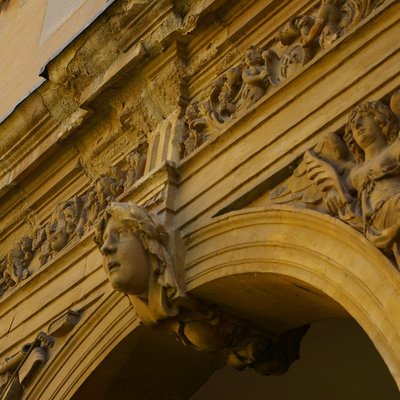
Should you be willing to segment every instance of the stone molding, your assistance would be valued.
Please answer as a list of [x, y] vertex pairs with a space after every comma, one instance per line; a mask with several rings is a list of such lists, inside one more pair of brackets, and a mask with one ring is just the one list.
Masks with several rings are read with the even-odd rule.
[[[343, 306], [348, 313], [360, 324], [377, 348], [397, 383], [400, 387], [400, 367], [399, 350], [400, 342], [398, 320], [393, 318], [399, 311], [400, 276], [390, 262], [360, 233], [332, 217], [315, 211], [283, 206], [271, 208], [251, 208], [229, 213], [218, 218], [192, 233], [187, 239], [187, 272], [186, 281], [188, 290], [201, 297], [201, 288], [206, 287], [208, 283], [218, 281], [230, 276], [239, 276], [243, 281], [247, 275], [277, 274], [297, 279], [299, 284], [311, 284], [313, 289], [321, 292]], [[262, 319], [261, 315], [252, 315], [256, 319]], [[224, 303], [226, 307], [229, 301], [225, 298]], [[327, 315], [332, 312], [327, 306]]]
[[[178, 64], [176, 72], [189, 61], [191, 35], [202, 28], [203, 19], [225, 1], [193, 1], [193, 7], [170, 11], [171, 2], [161, 2], [162, 17], [157, 28], [167, 26], [161, 36], [152, 36], [152, 32], [142, 40], [137, 38], [130, 16], [143, 17], [145, 26], [159, 9], [150, 1], [146, 6], [123, 1], [104, 14], [104, 18], [48, 65], [48, 81], [7, 119], [0, 128], [0, 147], [5, 156], [1, 158], [0, 195], [10, 203], [21, 182], [25, 184], [38, 166], [45, 165], [47, 156], [59, 154], [68, 147], [77, 167], [63, 182], [66, 186], [78, 176], [79, 183], [71, 187], [72, 197], [58, 199], [43, 210], [40, 223], [31, 223], [34, 236], [14, 234], [15, 225], [7, 219], [3, 233], [10, 232], [17, 245], [0, 257], [3, 273], [1, 284], [8, 286], [1, 302], [7, 310], [6, 324], [21, 327], [21, 316], [11, 317], [12, 310], [31, 291], [44, 286], [46, 279], [76, 258], [78, 252], [94, 252], [91, 241], [96, 218], [88, 217], [91, 206], [95, 216], [113, 200], [131, 200], [159, 214], [166, 226], [179, 229], [190, 243], [194, 232], [212, 218], [251, 203], [267, 201], [272, 189], [290, 175], [292, 166], [318, 141], [326, 129], [340, 132], [353, 106], [365, 99], [385, 99], [400, 83], [398, 71], [398, 45], [389, 39], [399, 33], [396, 1], [374, 2], [350, 2], [354, 4], [370, 4], [337, 36], [332, 43], [319, 42], [323, 30], [312, 39], [313, 56], [283, 79], [270, 80], [261, 97], [257, 95], [244, 105], [243, 77], [233, 102], [240, 110], [222, 122], [216, 116], [217, 126], [208, 137], [194, 144], [192, 152], [184, 149], [191, 123], [202, 128], [211, 122], [203, 115], [199, 118], [196, 108], [204, 96], [213, 96], [213, 111], [221, 111], [220, 96], [229, 71], [243, 73], [245, 67], [218, 54], [215, 64], [204, 60], [206, 89], [188, 82], [193, 78], [182, 75], [170, 109], [142, 127], [132, 116], [141, 112], [122, 105], [126, 98], [136, 99], [137, 93], [121, 93], [129, 80], [138, 79], [143, 71], [148, 81], [172, 64]], [[100, 60], [92, 75], [81, 76], [86, 64], [81, 57], [84, 52], [96, 53], [100, 42], [94, 31], [102, 24], [108, 24], [114, 16], [123, 27], [123, 37], [117, 39], [115, 58]], [[383, 281], [390, 282], [386, 271], [391, 264], [356, 231], [352, 237], [348, 226], [325, 215], [298, 210], [300, 214], [316, 216], [314, 221], [324, 221], [333, 229], [344, 230], [352, 240], [361, 240], [367, 253], [382, 269]], [[398, 361], [391, 353], [399, 351], [371, 326], [373, 318], [364, 320], [358, 308], [354, 315], [373, 339], [398, 381]], [[93, 149], [92, 158], [111, 153], [106, 165], [93, 167], [83, 155], [75, 139], [102, 133], [97, 130], [103, 126], [110, 139]], [[225, 272], [240, 273], [240, 266], [215, 268], [215, 275], [188, 262], [188, 290], [195, 293], [208, 280], [222, 278]], [[302, 49], [311, 47], [301, 44], [306, 35], [296, 37], [292, 44], [274, 43], [254, 43], [278, 64], [291, 46]], [[65, 236], [64, 244], [44, 252], [31, 250], [43, 231], [50, 234], [61, 233]], [[324, 20], [322, 8], [315, 2], [308, 2], [304, 13], [314, 26], [317, 19]], [[97, 274], [84, 290], [89, 291], [102, 280], [98, 257], [93, 257], [96, 273], [82, 265], [85, 273]], [[103, 152], [121, 137], [129, 134], [130, 141], [120, 154]], [[82, 369], [70, 387], [76, 389], [89, 373]], [[349, 291], [337, 296], [340, 303], [349, 305], [350, 286], [346, 287]], [[358, 285], [353, 285], [357, 298], [360, 303], [367, 295]], [[1, 336], [7, 352], [11, 352], [12, 338]], [[286, 27], [295, 31], [301, 18], [295, 17]], [[26, 272], [34, 259], [37, 263], [30, 278]], [[385, 334], [392, 335], [386, 319], [382, 324]], [[58, 109], [60, 97], [69, 105], [64, 109]], [[328, 297], [336, 295], [331, 285], [327, 290]], [[276, 70], [271, 63], [266, 69], [270, 75]], [[370, 309], [389, 315], [374, 304]], [[359, 270], [352, 280], [358, 281], [363, 272]], [[305, 280], [304, 271], [292, 275]], [[31, 393], [46, 391], [39, 385]], [[238, 47], [249, 48], [244, 40]], [[36, 286], [36, 276], [44, 280]], [[383, 39], [378, 51], [377, 38]], [[85, 41], [93, 33], [94, 41]], [[348, 264], [341, 260], [344, 272]], [[261, 75], [265, 65], [258, 65]], [[397, 299], [397, 289], [390, 289]], [[376, 270], [375, 279], [379, 282], [380, 276]], [[389, 277], [397, 276], [393, 270]]]

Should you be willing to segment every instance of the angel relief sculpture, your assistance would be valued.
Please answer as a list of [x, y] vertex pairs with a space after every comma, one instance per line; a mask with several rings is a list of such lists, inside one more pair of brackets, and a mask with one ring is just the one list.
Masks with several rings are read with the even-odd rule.
[[290, 203], [304, 206], [328, 213], [339, 218], [363, 233], [372, 244], [394, 258], [398, 266], [400, 265], [400, 142], [399, 134], [400, 122], [397, 112], [399, 94], [392, 96], [391, 109], [381, 102], [373, 101], [360, 104], [351, 113], [342, 139], [336, 134], [326, 135], [314, 149], [307, 151], [292, 177], [270, 194], [270, 200], [276, 204]]

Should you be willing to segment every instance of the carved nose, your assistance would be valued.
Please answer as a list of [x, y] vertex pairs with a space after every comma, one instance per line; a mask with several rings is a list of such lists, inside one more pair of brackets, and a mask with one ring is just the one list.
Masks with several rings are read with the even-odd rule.
[[115, 250], [116, 250], [114, 245], [108, 241], [106, 241], [101, 248], [101, 253], [105, 255], [109, 255], [115, 252]]

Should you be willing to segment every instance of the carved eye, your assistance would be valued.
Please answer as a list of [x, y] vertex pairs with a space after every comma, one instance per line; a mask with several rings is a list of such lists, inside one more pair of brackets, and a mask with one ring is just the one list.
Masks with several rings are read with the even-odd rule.
[[119, 239], [126, 237], [130, 234], [130, 229], [128, 228], [122, 228], [118, 230], [117, 235]]
[[362, 126], [363, 124], [363, 118], [362, 116], [358, 116], [358, 117], [354, 119], [353, 123], [354, 127], [358, 128]]

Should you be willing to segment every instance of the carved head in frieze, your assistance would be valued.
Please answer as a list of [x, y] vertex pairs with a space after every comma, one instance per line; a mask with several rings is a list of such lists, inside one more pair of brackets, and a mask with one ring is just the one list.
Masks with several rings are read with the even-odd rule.
[[65, 247], [68, 242], [69, 237], [66, 228], [67, 223], [65, 217], [64, 213], [60, 206], [58, 206], [50, 222], [46, 227], [46, 234], [49, 241], [50, 249], [54, 252], [58, 252]]
[[391, 111], [389, 107], [379, 101], [363, 102], [353, 110], [349, 118], [346, 128], [344, 139], [347, 145], [357, 160], [361, 161], [365, 158], [364, 153], [366, 148], [371, 145], [384, 147], [393, 143], [398, 135], [400, 126], [399, 121], [395, 114]]
[[112, 202], [106, 209], [103, 217], [100, 221], [97, 230], [96, 241], [103, 256], [103, 264], [109, 280], [113, 288], [128, 295], [134, 305], [139, 316], [145, 323], [151, 324], [159, 320], [173, 315], [177, 312], [169, 305], [169, 301], [183, 293], [179, 286], [172, 255], [169, 248], [170, 244], [169, 236], [156, 217], [134, 203]]
[[245, 55], [245, 62], [248, 67], [263, 65], [264, 62], [262, 56], [262, 52], [260, 48], [256, 46], [251, 46], [246, 50]]

